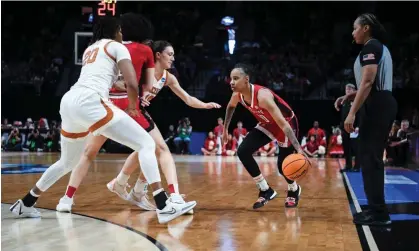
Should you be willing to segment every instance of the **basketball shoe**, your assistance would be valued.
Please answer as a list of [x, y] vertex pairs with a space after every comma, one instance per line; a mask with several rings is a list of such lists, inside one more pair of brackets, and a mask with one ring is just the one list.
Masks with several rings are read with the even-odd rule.
[[293, 208], [298, 206], [300, 195], [302, 190], [300, 185], [299, 184], [297, 190], [294, 191], [290, 189], [290, 185], [287, 192], [287, 196], [285, 202], [285, 207], [289, 208]]
[[158, 209], [156, 210], [158, 218], [159, 223], [163, 224], [168, 222], [186, 213], [192, 209], [197, 205], [196, 201], [185, 202], [182, 197], [178, 194], [171, 194], [169, 198], [166, 201], [166, 207], [161, 210]]
[[129, 196], [127, 191], [126, 190], [127, 186], [128, 187], [130, 186], [128, 184], [120, 185], [116, 180], [116, 178], [115, 178], [107, 184], [107, 186], [108, 190], [116, 194], [121, 198], [124, 200], [128, 200], [128, 198]]
[[64, 195], [60, 200], [56, 207], [56, 210], [59, 212], [66, 212], [70, 213], [72, 209], [73, 202], [73, 198], [70, 198], [66, 195]]
[[261, 191], [260, 189], [259, 196], [258, 200], [254, 203], [253, 208], [253, 209], [257, 209], [263, 207], [266, 203], [267, 205], [268, 201], [273, 200], [277, 194], [277, 192], [270, 187], [269, 188], [269, 189], [265, 191]]
[[144, 190], [146, 191], [137, 192], [132, 189], [128, 195], [128, 201], [134, 205], [135, 205], [145, 210], [150, 211], [154, 211], [156, 210], [156, 206], [151, 203], [147, 194], [147, 189]]
[[12, 213], [20, 217], [25, 218], [39, 218], [41, 215], [39, 211], [34, 208], [34, 206], [30, 207], [26, 207], [21, 199], [20, 199], [14, 203], [9, 209]]

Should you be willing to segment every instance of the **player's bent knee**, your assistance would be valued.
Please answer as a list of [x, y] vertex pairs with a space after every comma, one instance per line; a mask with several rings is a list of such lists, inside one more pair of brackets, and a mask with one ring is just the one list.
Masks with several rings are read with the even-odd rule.
[[85, 149], [84, 150], [84, 156], [86, 156], [89, 161], [93, 161], [96, 157], [99, 150], [100, 149], [98, 149], [92, 145], [87, 145]]
[[156, 154], [159, 155], [166, 152], [166, 153], [169, 152], [170, 152], [170, 151], [166, 143], [157, 143], [156, 146]]

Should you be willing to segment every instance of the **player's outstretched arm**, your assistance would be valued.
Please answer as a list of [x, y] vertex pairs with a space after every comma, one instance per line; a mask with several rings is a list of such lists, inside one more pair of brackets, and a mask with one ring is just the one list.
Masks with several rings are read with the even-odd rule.
[[266, 90], [260, 90], [258, 94], [258, 101], [260, 106], [268, 111], [274, 119], [275, 121], [282, 130], [287, 137], [298, 153], [302, 154], [306, 155], [305, 154], [299, 142], [295, 135], [293, 130], [282, 114], [280, 110], [276, 104], [274, 100], [274, 97], [270, 91]]
[[174, 75], [170, 74], [168, 74], [168, 85], [171, 90], [190, 107], [201, 109], [209, 109], [218, 108], [222, 107], [218, 104], [213, 102], [205, 103], [194, 97], [189, 95], [180, 85], [177, 79]]
[[223, 139], [222, 137], [223, 144], [227, 142], [228, 130], [230, 123], [236, 107], [239, 101], [239, 97], [238, 93], [233, 93], [229, 102], [227, 106], [226, 111], [224, 122]]

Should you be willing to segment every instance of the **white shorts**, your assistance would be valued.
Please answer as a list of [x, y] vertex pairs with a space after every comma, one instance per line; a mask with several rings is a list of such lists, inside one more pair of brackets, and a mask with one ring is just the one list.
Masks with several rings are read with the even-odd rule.
[[61, 100], [60, 109], [60, 113], [62, 121], [62, 126], [61, 135], [68, 139], [84, 139], [90, 132], [94, 135], [100, 135], [103, 130], [114, 123], [120, 120], [123, 115], [124, 111], [115, 106], [108, 100], [101, 97], [96, 91], [80, 87], [78, 88], [73, 88], [66, 93]]

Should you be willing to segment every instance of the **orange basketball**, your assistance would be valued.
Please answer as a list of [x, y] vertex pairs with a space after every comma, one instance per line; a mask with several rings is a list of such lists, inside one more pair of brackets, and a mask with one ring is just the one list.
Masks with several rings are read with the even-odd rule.
[[308, 171], [310, 164], [310, 163], [303, 155], [299, 154], [291, 154], [285, 158], [282, 164], [282, 167], [283, 173], [288, 179], [292, 180], [296, 180], [304, 176]]

